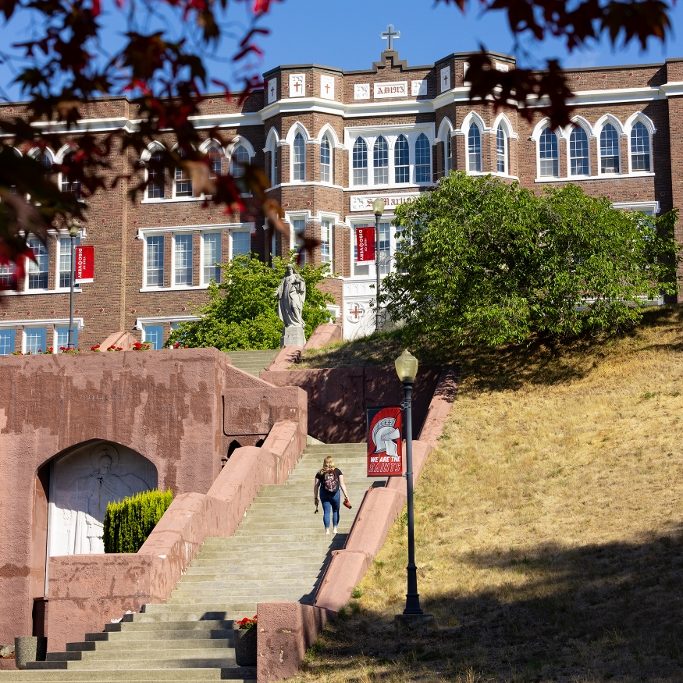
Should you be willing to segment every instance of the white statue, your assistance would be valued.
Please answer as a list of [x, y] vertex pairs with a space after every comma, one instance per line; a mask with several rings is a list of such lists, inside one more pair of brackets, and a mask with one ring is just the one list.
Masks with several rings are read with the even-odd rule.
[[301, 276], [295, 272], [292, 265], [287, 265], [285, 275], [278, 288], [276, 294], [278, 298], [278, 314], [285, 326], [285, 328], [295, 326], [304, 328], [304, 323], [302, 315], [304, 302], [306, 295], [306, 286], [305, 282]]

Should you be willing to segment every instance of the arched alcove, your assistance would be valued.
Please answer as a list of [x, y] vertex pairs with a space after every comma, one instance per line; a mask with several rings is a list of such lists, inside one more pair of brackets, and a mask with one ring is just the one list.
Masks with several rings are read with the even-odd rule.
[[125, 446], [110, 441], [94, 440], [70, 448], [50, 460], [37, 473], [39, 481], [47, 488], [48, 508], [48, 529], [47, 548], [49, 556], [103, 553], [102, 526], [107, 504], [138, 492], [156, 488], [158, 484], [158, 473], [153, 463], [139, 453]]

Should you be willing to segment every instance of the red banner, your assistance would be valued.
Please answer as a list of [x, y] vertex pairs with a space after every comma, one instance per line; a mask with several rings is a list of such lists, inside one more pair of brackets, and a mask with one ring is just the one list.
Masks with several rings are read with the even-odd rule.
[[94, 246], [90, 245], [86, 246], [77, 246], [75, 249], [75, 274], [74, 283], [77, 284], [94, 282]]
[[375, 227], [359, 227], [355, 229], [356, 239], [356, 263], [374, 262], [375, 258]]
[[374, 477], [401, 476], [403, 472], [402, 447], [402, 410], [400, 406], [390, 406], [392, 407], [372, 408], [367, 408], [367, 477]]

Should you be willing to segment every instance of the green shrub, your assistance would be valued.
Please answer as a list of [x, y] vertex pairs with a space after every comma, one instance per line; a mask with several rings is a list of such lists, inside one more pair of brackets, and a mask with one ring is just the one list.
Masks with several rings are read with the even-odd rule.
[[173, 496], [172, 491], [153, 490], [141, 492], [117, 502], [108, 503], [104, 520], [104, 544], [106, 553], [135, 553], [141, 547], [172, 501]]

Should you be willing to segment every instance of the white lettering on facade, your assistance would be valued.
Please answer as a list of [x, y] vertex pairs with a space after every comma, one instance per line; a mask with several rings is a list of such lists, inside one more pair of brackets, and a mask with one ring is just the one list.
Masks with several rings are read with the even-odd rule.
[[400, 97], [408, 97], [408, 84], [406, 80], [401, 82], [387, 83], [374, 83], [374, 98]]
[[382, 198], [385, 203], [385, 208], [388, 209], [398, 206], [411, 200], [418, 196], [420, 193], [403, 193], [405, 194], [381, 195], [359, 195], [350, 197], [350, 211], [365, 211], [372, 210], [372, 204], [375, 199]]

